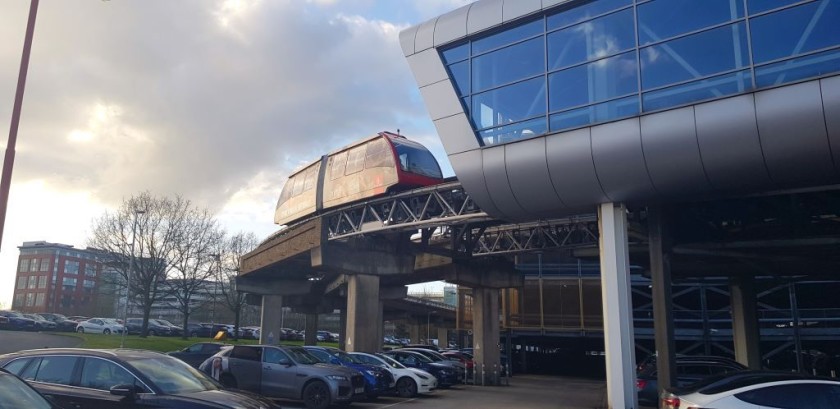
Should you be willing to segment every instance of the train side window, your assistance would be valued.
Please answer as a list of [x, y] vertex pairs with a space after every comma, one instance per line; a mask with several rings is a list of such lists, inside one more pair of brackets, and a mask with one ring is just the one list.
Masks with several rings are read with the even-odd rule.
[[393, 166], [393, 162], [392, 158], [393, 156], [388, 144], [384, 138], [380, 138], [370, 142], [367, 148], [367, 152], [365, 160], [365, 169], [370, 169], [378, 167], [389, 167]]
[[278, 201], [278, 208], [291, 198], [292, 194], [294, 180], [293, 178], [289, 178], [283, 188], [280, 197]]
[[340, 178], [344, 175], [345, 168], [347, 160], [348, 154], [347, 152], [342, 152], [335, 155], [330, 158], [330, 179], [333, 180]]
[[364, 169], [365, 155], [366, 145], [362, 145], [357, 147], [350, 150], [348, 155], [347, 164], [345, 172], [346, 175], [350, 175], [358, 172]]
[[293, 189], [292, 196], [298, 196], [303, 190], [305, 177], [304, 173], [298, 173], [294, 178], [294, 185]]
[[303, 191], [308, 191], [315, 187], [317, 180], [318, 175], [320, 168], [320, 163], [317, 163], [309, 168], [306, 172], [305, 180], [304, 184]]

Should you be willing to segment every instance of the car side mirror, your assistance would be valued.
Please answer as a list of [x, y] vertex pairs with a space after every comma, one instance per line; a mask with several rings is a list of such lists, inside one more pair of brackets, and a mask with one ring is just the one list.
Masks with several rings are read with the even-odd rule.
[[137, 391], [134, 385], [128, 384], [120, 384], [114, 386], [110, 388], [110, 394], [118, 396], [122, 396], [132, 398], [134, 397]]
[[287, 359], [284, 359], [280, 361], [279, 360], [278, 364], [281, 365], [288, 367], [292, 366], [293, 365], [292, 361]]

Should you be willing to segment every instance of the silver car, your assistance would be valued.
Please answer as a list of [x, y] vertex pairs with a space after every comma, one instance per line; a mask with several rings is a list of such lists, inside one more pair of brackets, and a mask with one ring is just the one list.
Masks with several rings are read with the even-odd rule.
[[324, 409], [333, 404], [348, 403], [363, 396], [365, 391], [365, 382], [363, 377], [356, 369], [324, 364], [300, 347], [257, 345], [238, 345], [224, 349], [206, 360], [198, 368], [213, 377], [227, 387], [250, 391], [271, 398], [301, 400], [310, 409]]

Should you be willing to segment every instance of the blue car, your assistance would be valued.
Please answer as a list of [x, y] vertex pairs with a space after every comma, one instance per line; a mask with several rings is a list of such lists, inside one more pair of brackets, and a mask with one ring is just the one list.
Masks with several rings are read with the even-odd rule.
[[366, 364], [361, 361], [357, 358], [337, 348], [314, 346], [303, 346], [307, 351], [325, 363], [347, 367], [358, 370], [365, 378], [365, 395], [370, 399], [375, 399], [380, 395], [392, 391], [395, 386], [395, 381], [390, 372], [380, 367]]
[[451, 366], [434, 362], [431, 359], [420, 353], [406, 350], [391, 350], [383, 353], [407, 367], [420, 369], [430, 373], [437, 378], [439, 387], [443, 388], [447, 388], [458, 383], [459, 374], [456, 373], [456, 369]]

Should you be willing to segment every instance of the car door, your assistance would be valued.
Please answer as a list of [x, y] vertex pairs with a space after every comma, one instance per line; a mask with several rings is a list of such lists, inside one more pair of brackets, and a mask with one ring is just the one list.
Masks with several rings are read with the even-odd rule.
[[242, 346], [238, 345], [233, 347], [228, 359], [228, 371], [234, 378], [236, 382], [237, 388], [261, 394], [262, 362], [262, 347], [254, 346]]
[[79, 379], [77, 386], [85, 392], [76, 397], [76, 401], [80, 408], [89, 409], [130, 409], [147, 407], [141, 399], [131, 398], [110, 394], [110, 388], [119, 385], [130, 385], [134, 387], [137, 393], [146, 393], [150, 392], [145, 385], [119, 364], [103, 358], [93, 357], [82, 358]]
[[74, 356], [56, 356], [48, 355], [33, 360], [21, 373], [21, 377], [26, 380], [41, 393], [64, 409], [82, 409], [81, 400], [86, 392], [71, 386], [77, 371], [78, 358]]
[[91, 319], [85, 327], [85, 331], [89, 331], [95, 333], [99, 333], [103, 332], [104, 327], [104, 323], [102, 320], [96, 319]]
[[263, 351], [262, 380], [262, 394], [273, 397], [284, 398], [298, 398], [300, 388], [300, 381], [305, 375], [298, 377], [298, 370], [289, 357], [289, 356], [279, 349], [270, 347], [264, 347]]

